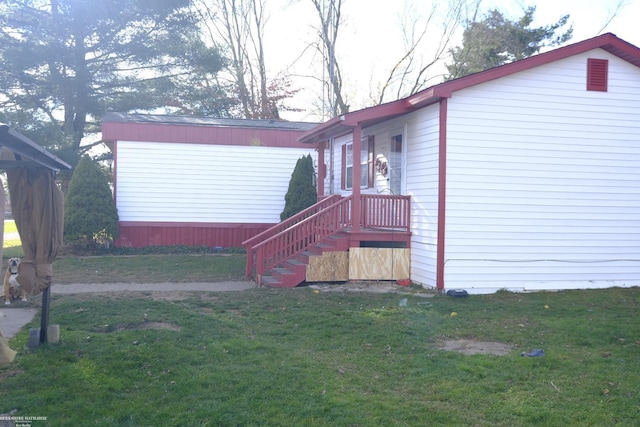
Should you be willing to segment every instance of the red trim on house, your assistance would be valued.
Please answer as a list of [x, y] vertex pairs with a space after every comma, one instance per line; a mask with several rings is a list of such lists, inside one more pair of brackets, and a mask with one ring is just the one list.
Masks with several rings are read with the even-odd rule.
[[508, 64], [447, 82], [438, 85], [407, 98], [407, 102], [415, 109], [435, 102], [443, 97], [451, 97], [453, 92], [523, 71], [595, 49], [600, 48], [640, 68], [640, 48], [620, 39], [613, 34], [608, 33], [597, 37], [563, 47]]
[[351, 133], [356, 125], [363, 127], [368, 126], [381, 120], [386, 120], [390, 117], [402, 114], [407, 111], [406, 99], [399, 100], [357, 111], [333, 118], [324, 123], [317, 126], [300, 137], [299, 141], [303, 143], [313, 143], [322, 140], [333, 138]]
[[[351, 209], [352, 207], [352, 218], [360, 218], [361, 207], [360, 202], [360, 196], [361, 192], [360, 188], [361, 166], [360, 155], [362, 148], [362, 144], [361, 127], [358, 125], [353, 128], [353, 151], [352, 174], [352, 191], [353, 199]], [[352, 227], [352, 231], [356, 233], [360, 232], [360, 221], [354, 219]]]
[[449, 98], [456, 91], [503, 77], [595, 49], [600, 48], [640, 68], [640, 49], [610, 33], [602, 35], [508, 64], [430, 87], [404, 99], [349, 113], [332, 119], [303, 134], [298, 141], [305, 143], [313, 143], [320, 140], [352, 133], [352, 126], [358, 124], [363, 128], [398, 115], [438, 102], [443, 98]]
[[281, 130], [254, 128], [222, 127], [198, 125], [182, 125], [158, 123], [112, 122], [102, 121], [102, 140], [107, 141], [131, 141], [154, 142], [183, 143], [221, 145], [278, 147], [297, 148], [308, 148], [308, 146], [297, 141], [305, 132], [297, 130]]
[[325, 152], [326, 142], [322, 142], [318, 144], [317, 152], [318, 150], [318, 162], [317, 196], [319, 201], [324, 195], [324, 184], [326, 176]]
[[438, 196], [437, 246], [436, 259], [436, 288], [441, 291], [445, 289], [444, 276], [446, 247], [445, 238], [446, 214], [446, 202], [447, 152], [447, 112], [448, 100], [445, 98], [440, 101], [439, 120], [439, 145]]
[[178, 245], [191, 246], [208, 246], [212, 247], [219, 246], [226, 248], [233, 247], [241, 247], [243, 242], [271, 227], [276, 224], [254, 223], [203, 223], [169, 222], [120, 221], [119, 226], [119, 235], [115, 242], [116, 246], [125, 247], [170, 246]]

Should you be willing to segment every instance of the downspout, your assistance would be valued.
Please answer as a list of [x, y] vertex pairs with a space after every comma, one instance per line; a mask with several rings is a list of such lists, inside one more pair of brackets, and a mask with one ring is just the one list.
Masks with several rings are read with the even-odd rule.
[[439, 108], [439, 147], [438, 151], [439, 155], [438, 166], [438, 205], [437, 238], [436, 281], [436, 287], [441, 293], [445, 288], [444, 277], [445, 261], [445, 237], [446, 215], [446, 188], [447, 166], [446, 158], [447, 150], [447, 109], [448, 102], [447, 98], [440, 99]]
[[360, 201], [361, 191], [360, 187], [361, 165], [361, 151], [362, 147], [361, 134], [361, 128], [360, 124], [353, 127], [353, 135], [352, 147], [353, 151], [352, 172], [352, 231], [356, 233], [360, 232], [360, 214], [361, 210]]

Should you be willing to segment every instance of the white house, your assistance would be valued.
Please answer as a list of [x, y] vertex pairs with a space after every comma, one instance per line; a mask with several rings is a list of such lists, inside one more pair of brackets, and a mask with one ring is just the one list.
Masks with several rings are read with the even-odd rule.
[[244, 120], [134, 114], [108, 113], [102, 121], [102, 138], [109, 144], [114, 155], [114, 176], [115, 198], [119, 216], [119, 236], [115, 244], [123, 246], [198, 245], [230, 247], [240, 247], [243, 241], [279, 222], [290, 178], [298, 159], [308, 153], [317, 158], [314, 147], [299, 143], [297, 139], [316, 124], [309, 123], [263, 120]]
[[413, 282], [439, 289], [463, 289], [476, 294], [504, 289], [523, 291], [640, 285], [640, 49], [609, 33], [516, 62], [434, 86], [405, 99], [346, 114], [316, 126], [300, 138], [300, 142], [323, 146], [319, 162], [327, 165], [327, 173], [320, 167], [320, 194], [351, 196], [357, 213], [362, 195], [388, 194], [410, 196], [410, 277]]

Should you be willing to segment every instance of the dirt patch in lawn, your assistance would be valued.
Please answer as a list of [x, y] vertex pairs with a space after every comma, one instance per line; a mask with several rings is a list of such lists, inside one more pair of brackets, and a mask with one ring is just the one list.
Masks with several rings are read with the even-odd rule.
[[467, 339], [460, 339], [456, 340], [449, 340], [439, 343], [437, 348], [441, 350], [458, 352], [466, 355], [483, 354], [488, 354], [502, 356], [508, 354], [513, 350], [513, 346], [504, 343], [480, 341]]
[[121, 325], [116, 326], [115, 330], [149, 330], [153, 329], [164, 330], [181, 331], [182, 328], [176, 325], [170, 323], [162, 322], [158, 322], [150, 321], [152, 322], [137, 323], [133, 324]]
[[437, 294], [432, 291], [428, 291], [421, 287], [413, 286], [400, 286], [394, 281], [368, 281], [364, 282], [354, 281], [344, 283], [319, 283], [309, 284], [308, 287], [321, 292], [354, 293], [372, 293], [376, 294], [385, 293], [393, 293], [403, 295], [408, 295], [427, 298], [433, 297]]
[[182, 329], [181, 327], [174, 324], [165, 322], [149, 321], [150, 322], [134, 323], [126, 324], [106, 325], [102, 327], [95, 330], [97, 332], [107, 333], [112, 332], [132, 330], [162, 330], [181, 331]]

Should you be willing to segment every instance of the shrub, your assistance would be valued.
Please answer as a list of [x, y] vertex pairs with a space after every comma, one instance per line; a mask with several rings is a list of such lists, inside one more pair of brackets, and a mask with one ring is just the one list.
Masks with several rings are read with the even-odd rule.
[[95, 246], [97, 242], [108, 242], [118, 235], [118, 214], [106, 176], [101, 170], [88, 156], [84, 156], [77, 165], [71, 178], [65, 198], [65, 213], [64, 217], [65, 233], [65, 240], [82, 244], [83, 241], [88, 247]]
[[285, 206], [283, 211], [280, 216], [281, 221], [282, 221], [298, 213], [316, 203], [317, 199], [317, 192], [314, 181], [314, 172], [313, 161], [311, 155], [306, 155], [298, 160], [290, 179], [288, 190], [285, 196]]

